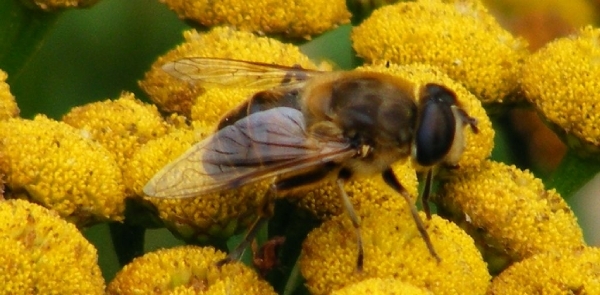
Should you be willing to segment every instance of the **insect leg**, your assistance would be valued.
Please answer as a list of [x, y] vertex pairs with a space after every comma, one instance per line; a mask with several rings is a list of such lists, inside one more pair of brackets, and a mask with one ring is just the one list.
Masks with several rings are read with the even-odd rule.
[[408, 204], [413, 218], [422, 237], [426, 244], [431, 255], [440, 263], [441, 259], [436, 252], [432, 244], [429, 236], [423, 222], [418, 214], [417, 208], [413, 203], [409, 194], [406, 190], [401, 184], [391, 169], [390, 167], [384, 171], [382, 175], [385, 182], [397, 192], [401, 194]]
[[349, 177], [349, 175], [346, 176], [345, 170], [342, 170], [336, 182], [338, 188], [338, 192], [341, 197], [343, 205], [351, 220], [356, 233], [357, 245], [358, 249], [357, 266], [357, 271], [362, 271], [363, 266], [364, 256], [363, 244], [360, 226], [360, 220], [353, 207], [344, 188], [344, 183]]
[[426, 213], [427, 219], [431, 220], [431, 216], [429, 200], [430, 197], [433, 178], [433, 169], [431, 168], [427, 170], [425, 186], [423, 192], [423, 194], [421, 200], [424, 212]]
[[266, 225], [269, 220], [273, 215], [274, 205], [273, 200], [275, 200], [276, 194], [276, 190], [275, 185], [271, 185], [265, 195], [263, 203], [259, 212], [259, 216], [258, 217], [248, 230], [244, 238], [227, 256], [227, 257], [217, 263], [218, 266], [221, 266], [227, 263], [232, 261], [239, 260], [246, 249], [250, 245], [257, 235], [259, 230]]

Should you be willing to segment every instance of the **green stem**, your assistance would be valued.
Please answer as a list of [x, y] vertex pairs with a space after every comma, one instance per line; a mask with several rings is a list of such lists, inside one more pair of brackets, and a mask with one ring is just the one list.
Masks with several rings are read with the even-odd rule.
[[554, 188], [565, 198], [569, 198], [581, 188], [585, 184], [593, 178], [600, 170], [600, 162], [596, 160], [588, 158], [583, 158], [579, 156], [573, 151], [569, 149], [558, 167], [548, 179], [545, 183], [547, 188]]
[[303, 280], [300, 273], [299, 264], [299, 257], [298, 257], [291, 271], [284, 288], [283, 295], [290, 295], [294, 293], [298, 286], [302, 281]]
[[9, 74], [8, 83], [10, 84], [14, 83], [27, 63], [43, 43], [45, 37], [55, 23], [60, 13], [50, 13], [39, 10], [30, 9], [25, 6], [18, 0], [4, 0], [0, 2], [0, 68]]

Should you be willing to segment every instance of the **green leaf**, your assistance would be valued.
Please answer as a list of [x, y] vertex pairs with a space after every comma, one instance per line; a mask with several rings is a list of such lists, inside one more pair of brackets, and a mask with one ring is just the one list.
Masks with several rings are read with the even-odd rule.
[[560, 165], [548, 180], [544, 181], [547, 188], [555, 188], [566, 200], [574, 194], [597, 174], [600, 170], [600, 161], [593, 159], [580, 157], [577, 153], [570, 148], [563, 158]]
[[17, 80], [22, 70], [33, 55], [41, 46], [47, 33], [51, 30], [60, 13], [49, 13], [38, 10], [30, 9], [26, 7], [20, 2], [15, 0], [0, 1], [0, 68], [9, 74], [8, 82], [10, 83]]

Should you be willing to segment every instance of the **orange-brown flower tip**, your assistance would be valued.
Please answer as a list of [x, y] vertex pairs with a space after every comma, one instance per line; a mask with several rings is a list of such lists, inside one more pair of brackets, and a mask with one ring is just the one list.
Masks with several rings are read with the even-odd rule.
[[55, 212], [24, 200], [2, 200], [0, 205], [0, 263], [2, 270], [0, 274], [0, 283], [3, 294], [104, 294], [105, 283], [98, 265], [96, 250], [77, 229], [74, 225], [60, 218]]
[[370, 62], [392, 62], [400, 64], [421, 63], [437, 66], [454, 79], [458, 81], [485, 103], [500, 102], [515, 91], [518, 85], [517, 80], [522, 61], [527, 53], [524, 41], [515, 38], [498, 24], [479, 1], [443, 1], [421, 0], [417, 1], [402, 2], [377, 9], [369, 18], [353, 30], [352, 35], [353, 46], [359, 55]]
[[487, 293], [488, 295], [539, 294], [600, 294], [600, 248], [586, 246], [573, 249], [565, 249], [537, 254], [511, 266], [493, 280]]
[[378, 277], [364, 280], [347, 286], [341, 289], [331, 292], [331, 295], [351, 295], [366, 294], [379, 295], [392, 294], [421, 295], [431, 295], [433, 293], [423, 288], [416, 287], [410, 284], [394, 278], [378, 278]]
[[22, 0], [24, 4], [28, 6], [46, 11], [53, 11], [66, 8], [83, 8], [90, 7], [100, 1], [98, 0]]
[[[255, 220], [257, 212], [261, 205], [267, 186], [264, 181], [239, 188], [206, 194], [196, 197], [184, 198], [144, 197], [157, 208], [160, 217], [165, 223], [167, 227], [184, 238], [190, 240], [205, 241], [211, 237], [223, 238], [228, 237], [248, 227]], [[144, 186], [148, 192], [148, 181], [165, 166], [193, 147], [194, 143], [209, 135], [212, 129], [200, 124], [195, 124], [195, 130], [185, 129], [177, 130], [162, 137], [150, 141], [139, 149], [132, 157], [125, 172], [124, 176], [127, 187], [140, 196], [144, 196]], [[202, 163], [195, 161], [189, 161], [176, 168], [182, 171], [187, 169], [196, 170], [203, 169]], [[164, 186], [165, 181], [181, 181], [181, 178], [174, 179], [170, 178], [153, 183]], [[189, 179], [189, 185], [194, 186], [195, 179]]]
[[4, 71], [0, 70], [0, 120], [4, 120], [15, 117], [19, 116], [20, 111], [18, 107], [14, 96], [11, 94], [9, 85], [5, 82], [8, 76]]
[[154, 105], [145, 104], [134, 97], [133, 93], [123, 93], [119, 99], [92, 103], [74, 108], [62, 118], [63, 122], [88, 133], [91, 139], [100, 143], [114, 155], [118, 165], [124, 169], [134, 152], [150, 140], [162, 136], [168, 132], [168, 126], [162, 118]]
[[528, 100], [533, 103], [539, 112], [554, 128], [563, 138], [567, 145], [586, 155], [600, 155], [600, 114], [597, 110], [600, 106], [600, 95], [596, 92], [600, 85], [600, 46], [598, 41], [600, 37], [600, 29], [588, 26], [579, 30], [577, 34], [569, 37], [558, 39], [550, 43], [528, 58], [523, 67], [521, 78], [522, 87]]
[[[200, 57], [231, 59], [269, 63], [290, 66], [298, 65], [303, 68], [317, 69], [317, 67], [294, 45], [286, 44], [271, 38], [257, 36], [251, 33], [238, 31], [224, 27], [217, 27], [206, 33], [199, 33], [194, 30], [184, 32], [185, 42], [156, 61], [140, 83], [141, 87], [160, 108], [168, 112], [177, 112], [189, 116], [198, 96], [205, 92], [204, 88], [212, 85], [194, 85], [195, 80], [184, 81], [170, 75], [161, 68], [167, 63], [183, 59], [187, 59], [193, 63], [193, 58]], [[193, 67], [186, 67], [185, 72], [177, 73], [183, 76], [191, 76], [196, 74]], [[248, 88], [244, 85], [236, 85], [236, 88]], [[221, 110], [231, 105], [230, 103], [219, 109]], [[201, 117], [202, 113], [195, 116]]]
[[263, 34], [282, 34], [286, 36], [296, 38], [301, 37], [306, 38], [332, 29], [341, 24], [349, 23], [351, 15], [346, 6], [346, 1], [338, 0], [324, 2], [313, 0], [287, 1], [251, 1], [227, 0], [216, 2], [203, 0], [191, 3], [180, 0], [165, 0], [164, 2], [182, 18], [190, 19], [208, 27], [213, 26], [226, 25], [233, 26], [241, 30], [255, 32]]
[[488, 286], [490, 278], [486, 266], [472, 239], [463, 231], [455, 225], [436, 216], [424, 222], [434, 247], [441, 260], [439, 263], [430, 253], [415, 224], [408, 210], [395, 211], [374, 208], [359, 212], [362, 218], [361, 229], [364, 246], [364, 264], [362, 270], [357, 270], [357, 254], [356, 233], [348, 217], [344, 215], [337, 216], [325, 222], [318, 228], [312, 231], [304, 242], [300, 259], [300, 269], [312, 294], [327, 294], [351, 284], [367, 279], [392, 277], [417, 287], [426, 289], [435, 294], [483, 294]]
[[[383, 180], [380, 175], [374, 175], [369, 177], [357, 178], [345, 184], [344, 189], [347, 193], [355, 210], [360, 210], [363, 208], [384, 208], [387, 210], [395, 211], [404, 210], [406, 206], [405, 202], [400, 195], [389, 187]], [[287, 197], [289, 199], [298, 203], [299, 206], [306, 209], [314, 214], [318, 217], [324, 219], [344, 213], [344, 208], [336, 184], [332, 182], [324, 182], [313, 189], [299, 194], [294, 194]], [[416, 172], [412, 165], [409, 161], [395, 163], [392, 168], [399, 181], [413, 198], [411, 199], [416, 200], [418, 195], [418, 182]]]
[[485, 244], [479, 246], [490, 246], [497, 247], [500, 252], [508, 254], [512, 259], [517, 261], [538, 253], [580, 246], [584, 244], [582, 233], [575, 216], [566, 203], [555, 190], [545, 190], [542, 181], [526, 170], [522, 171], [515, 167], [501, 163], [489, 161], [479, 169], [473, 169], [465, 171], [445, 184], [439, 195], [440, 200], [446, 208], [463, 216], [468, 216], [468, 222], [484, 236]]
[[31, 200], [44, 206], [55, 210], [63, 217], [79, 225], [83, 225], [89, 222], [108, 220], [121, 220], [124, 208], [124, 199], [125, 195], [122, 174], [113, 156], [104, 147], [88, 138], [86, 134], [62, 122], [57, 122], [39, 114], [32, 120], [15, 118], [0, 122], [0, 132], [3, 136], [0, 148], [0, 172], [6, 175], [6, 185], [13, 196], [25, 196]]
[[470, 116], [477, 120], [477, 124], [478, 134], [468, 126], [464, 127], [465, 141], [465, 148], [458, 164], [460, 168], [457, 172], [464, 168], [473, 167], [478, 167], [489, 157], [494, 146], [494, 138], [495, 132], [488, 116], [480, 101], [460, 84], [450, 78], [436, 67], [423, 64], [412, 64], [406, 65], [389, 64], [385, 65], [372, 65], [359, 68], [357, 70], [364, 70], [381, 72], [391, 74], [406, 80], [413, 84], [416, 92], [421, 87], [428, 83], [435, 83], [444, 86], [454, 92], [459, 106]]
[[108, 294], [217, 294], [276, 294], [271, 286], [260, 278], [252, 269], [239, 262], [231, 262], [219, 267], [216, 263], [225, 258], [225, 253], [221, 252], [209, 247], [202, 248], [194, 246], [183, 246], [174, 248], [155, 251], [135, 259], [121, 270], [107, 288]]

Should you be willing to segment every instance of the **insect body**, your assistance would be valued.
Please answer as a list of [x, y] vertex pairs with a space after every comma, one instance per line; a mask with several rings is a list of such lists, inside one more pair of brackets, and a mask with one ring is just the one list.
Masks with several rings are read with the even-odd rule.
[[[429, 83], [417, 89], [409, 81], [384, 73], [356, 71], [340, 72], [324, 72], [234, 60], [203, 58], [189, 58], [166, 64], [163, 69], [182, 80], [201, 83], [215, 83], [224, 86], [259, 85], [270, 89], [257, 93], [222, 118], [217, 132], [195, 145], [184, 154], [157, 173], [143, 189], [148, 196], [167, 198], [186, 198], [233, 188], [266, 179], [273, 179], [268, 198], [310, 188], [326, 180], [335, 180], [344, 206], [351, 218], [357, 233], [358, 249], [358, 268], [362, 267], [363, 253], [359, 222], [344, 189], [344, 183], [357, 176], [381, 173], [385, 181], [409, 202], [414, 219], [432, 255], [438, 258], [408, 193], [397, 179], [390, 167], [395, 162], [412, 156], [419, 165], [429, 167], [440, 164], [456, 165], [464, 148], [463, 127], [468, 124], [476, 131], [476, 120], [461, 109], [453, 92], [442, 85]], [[244, 245], [229, 254], [232, 259], [250, 243], [257, 227], [268, 219], [269, 214], [265, 212], [250, 230]], [[432, 175], [429, 169], [426, 190], [428, 195]]]

